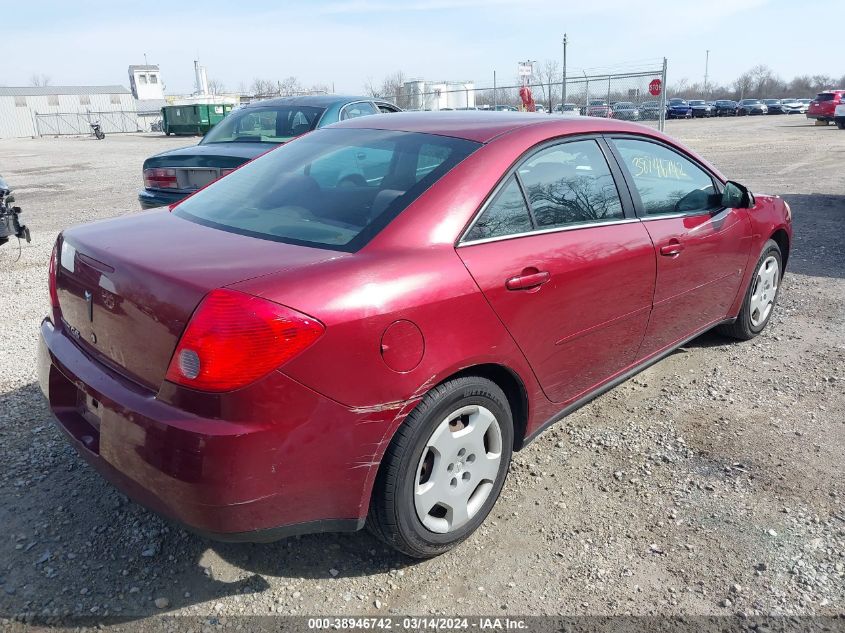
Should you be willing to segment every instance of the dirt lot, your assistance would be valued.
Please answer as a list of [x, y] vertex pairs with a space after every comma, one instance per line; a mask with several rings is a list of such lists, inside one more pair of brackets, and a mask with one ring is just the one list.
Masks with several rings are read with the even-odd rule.
[[0, 255], [0, 318], [3, 324], [0, 360], [0, 617], [21, 613], [119, 615], [133, 621], [169, 611], [181, 614], [359, 614], [363, 613], [522, 614], [835, 614], [845, 609], [845, 299], [845, 131], [810, 126], [802, 116], [669, 122], [667, 129], [753, 191], [783, 194], [794, 209], [796, 239], [779, 305], [767, 332], [750, 343], [734, 343], [709, 333], [566, 419], [516, 456], [501, 499], [483, 528], [456, 551], [421, 564], [389, 552], [367, 534], [305, 536], [268, 545], [223, 545], [202, 540], [152, 515], [109, 487], [70, 448], [55, 429], [36, 383], [35, 350], [38, 324], [47, 307], [47, 261], [56, 232], [69, 225], [136, 211], [142, 158], [186, 141], [150, 136], [0, 140], [0, 171], [16, 189], [34, 240], [13, 264], [16, 247], [7, 244]]

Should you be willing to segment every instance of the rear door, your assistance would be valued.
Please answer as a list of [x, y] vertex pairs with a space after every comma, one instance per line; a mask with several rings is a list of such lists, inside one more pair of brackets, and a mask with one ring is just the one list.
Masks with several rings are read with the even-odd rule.
[[657, 279], [652, 314], [639, 357], [645, 357], [681, 341], [724, 318], [737, 294], [748, 258], [751, 241], [751, 228], [746, 209], [722, 208], [720, 185], [705, 168], [669, 146], [650, 139], [631, 137], [618, 137], [610, 140], [628, 180], [636, 208], [654, 244], [657, 262]]
[[627, 192], [620, 194], [605, 155], [603, 142], [594, 138], [581, 138], [544, 147], [525, 158], [500, 184], [456, 250], [493, 308], [528, 359], [548, 399], [560, 403], [568, 403], [631, 364], [643, 338], [651, 306], [655, 280], [655, 256], [649, 235], [633, 214]]

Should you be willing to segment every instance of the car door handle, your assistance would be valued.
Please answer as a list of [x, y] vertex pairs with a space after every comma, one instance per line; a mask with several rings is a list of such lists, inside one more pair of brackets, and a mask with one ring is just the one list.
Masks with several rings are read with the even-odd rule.
[[543, 271], [537, 271], [533, 268], [534, 272], [523, 271], [524, 274], [510, 278], [506, 281], [505, 285], [508, 290], [526, 290], [538, 287], [546, 283], [550, 280], [550, 273]]
[[673, 257], [678, 256], [685, 248], [683, 244], [677, 241], [673, 241], [660, 247], [660, 253], [662, 256]]

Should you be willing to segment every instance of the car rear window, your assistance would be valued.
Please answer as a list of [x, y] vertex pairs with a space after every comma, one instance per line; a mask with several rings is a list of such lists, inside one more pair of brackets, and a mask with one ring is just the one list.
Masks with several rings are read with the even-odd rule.
[[234, 111], [208, 132], [200, 144], [207, 144], [229, 142], [250, 142], [281, 143], [312, 130], [316, 127], [325, 109], [311, 106], [302, 106], [287, 105], [272, 107], [249, 107]]
[[816, 99], [816, 101], [820, 102], [831, 101], [835, 99], [835, 93], [818, 93]]
[[222, 230], [265, 239], [352, 252], [362, 247], [430, 186], [481, 145], [469, 140], [426, 134], [364, 129], [321, 129], [264, 155], [183, 201], [173, 211], [177, 216]]

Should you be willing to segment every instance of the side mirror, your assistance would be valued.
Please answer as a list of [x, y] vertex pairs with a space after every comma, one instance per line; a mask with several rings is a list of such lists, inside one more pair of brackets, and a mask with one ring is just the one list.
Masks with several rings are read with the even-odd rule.
[[745, 186], [733, 181], [728, 181], [725, 185], [722, 195], [721, 206], [729, 208], [751, 208], [754, 204], [754, 198], [751, 192]]

